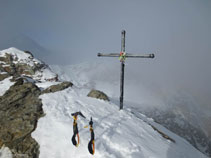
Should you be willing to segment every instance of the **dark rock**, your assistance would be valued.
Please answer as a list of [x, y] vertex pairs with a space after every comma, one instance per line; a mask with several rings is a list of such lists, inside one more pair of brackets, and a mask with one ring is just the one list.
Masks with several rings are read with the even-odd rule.
[[42, 94], [47, 93], [51, 93], [55, 92], [60, 91], [73, 86], [74, 85], [70, 82], [62, 82], [61, 84], [53, 85], [42, 91]]
[[5, 78], [9, 77], [9, 74], [5, 73], [7, 74], [0, 74], [0, 81], [4, 80]]
[[0, 65], [0, 67], [1, 71], [6, 72], [12, 76], [12, 75], [21, 76], [22, 74], [29, 75], [34, 75], [35, 73], [34, 67], [30, 67], [32, 66], [25, 64], [27, 63], [18, 63], [14, 64], [14, 62], [12, 62], [17, 60], [14, 56], [10, 54], [6, 54], [5, 57], [1, 57], [1, 61], [5, 62], [5, 64]]
[[12, 152], [14, 157], [21, 157], [20, 155], [31, 158], [39, 158], [39, 144], [31, 137], [31, 133], [35, 130], [39, 118], [44, 115], [42, 108], [42, 103], [39, 97], [41, 93], [39, 88], [35, 84], [31, 83], [23, 83], [23, 79], [19, 79], [4, 95], [0, 97], [0, 149], [4, 145], [10, 148]]
[[23, 78], [19, 78], [15, 80], [17, 82], [13, 85], [15, 86], [22, 85], [24, 83], [24, 79]]
[[6, 58], [4, 57], [0, 57], [0, 61], [5, 62], [6, 62]]
[[95, 89], [91, 90], [87, 96], [90, 97], [97, 98], [98, 99], [102, 99], [106, 101], [110, 101], [109, 100], [108, 96], [104, 93], [98, 90], [93, 90]]
[[24, 52], [28, 54], [33, 58], [34, 57], [32, 53], [30, 51], [26, 50]]

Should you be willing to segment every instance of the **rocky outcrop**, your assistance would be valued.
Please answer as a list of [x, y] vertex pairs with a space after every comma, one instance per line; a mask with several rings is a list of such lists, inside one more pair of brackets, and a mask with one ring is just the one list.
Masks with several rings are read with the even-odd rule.
[[90, 97], [97, 98], [98, 99], [102, 99], [106, 101], [110, 101], [109, 100], [108, 96], [104, 93], [98, 90], [93, 90], [95, 89], [91, 90], [87, 96]]
[[[10, 76], [16, 77], [27, 76], [33, 78], [38, 81], [58, 81], [58, 75], [57, 75], [51, 71], [49, 67], [45, 63], [38, 60], [34, 58], [31, 52], [27, 51], [21, 51], [15, 48], [10, 48], [0, 52], [0, 74], [5, 73], [9, 75]], [[1, 75], [0, 78], [1, 80]]]
[[6, 52], [5, 57], [0, 57], [1, 65], [0, 69], [1, 69], [2, 72], [6, 72], [12, 76], [12, 75], [14, 76], [23, 74], [21, 75], [31, 75], [31, 76], [35, 74], [36, 69], [38, 69], [44, 66], [41, 64], [36, 65], [33, 67], [32, 67], [26, 63], [18, 63], [17, 61], [18, 59], [12, 55], [7, 53]]
[[62, 82], [62, 83], [55, 85], [53, 85], [42, 91], [42, 94], [47, 93], [51, 93], [55, 92], [60, 91], [73, 86], [74, 85], [70, 82]]
[[0, 81], [1, 81], [10, 76], [8, 73], [2, 73], [4, 74], [0, 74]]
[[36, 85], [32, 83], [24, 83], [23, 79], [20, 78], [4, 95], [0, 97], [0, 149], [4, 145], [9, 148], [12, 152], [14, 158], [24, 157], [33, 158], [39, 158], [39, 144], [31, 137], [31, 133], [35, 130], [39, 118], [44, 115], [42, 108], [42, 101], [38, 98], [41, 93], [40, 89]]

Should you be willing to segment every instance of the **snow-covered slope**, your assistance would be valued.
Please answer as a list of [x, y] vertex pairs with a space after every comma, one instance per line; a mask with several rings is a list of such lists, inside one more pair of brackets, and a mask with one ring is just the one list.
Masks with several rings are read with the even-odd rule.
[[[79, 72], [77, 74], [77, 68], [73, 67], [66, 75], [64, 72], [70, 68], [65, 69], [57, 67], [50, 68], [57, 69], [57, 73], [61, 75], [60, 79], [67, 79], [73, 82], [75, 86], [59, 92], [49, 94], [45, 94], [40, 97], [43, 103], [43, 108], [46, 115], [39, 120], [37, 128], [32, 135], [38, 142], [40, 145], [40, 158], [50, 157], [52, 158], [75, 157], [82, 158], [93, 157], [89, 152], [87, 147], [90, 139], [90, 133], [88, 129], [83, 127], [89, 124], [90, 117], [93, 117], [95, 136], [95, 143], [96, 151], [94, 157], [103, 158], [141, 158], [139, 157], [147, 158], [151, 157], [158, 158], [200, 158], [207, 157], [193, 147], [185, 140], [169, 131], [160, 125], [155, 123], [152, 119], [148, 118], [139, 112], [139, 108], [136, 107], [130, 108], [130, 105], [125, 105], [124, 110], [120, 111], [115, 96], [110, 95], [112, 102], [107, 102], [87, 97], [87, 95], [91, 88], [96, 87], [87, 77]], [[72, 144], [71, 140], [73, 133], [73, 118], [70, 114], [78, 111], [80, 111], [87, 117], [85, 119], [79, 116], [78, 122], [80, 139], [80, 144], [77, 148]], [[175, 141], [175, 143], [163, 137], [158, 131], [159, 131], [165, 134]], [[87, 66], [87, 74], [90, 72]], [[71, 73], [74, 73], [71, 79]]]
[[[191, 144], [202, 152], [210, 156], [211, 150], [211, 142], [210, 138], [207, 133], [209, 132], [210, 112], [203, 109], [194, 97], [184, 89], [175, 90], [169, 90], [169, 93], [163, 93], [162, 89], [159, 85], [153, 84], [150, 80], [146, 83], [140, 76], [142, 73], [138, 76], [134, 71], [131, 71], [127, 68], [125, 72], [125, 95], [124, 97], [125, 107], [136, 108], [147, 116], [152, 118], [170, 130], [173, 131], [191, 143]], [[101, 90], [107, 94], [114, 101], [118, 104], [119, 92], [119, 63], [116, 63], [116, 65], [105, 62], [99, 63], [84, 63], [76, 65], [60, 66], [51, 66], [52, 69], [59, 74], [60, 78], [64, 80], [70, 80], [77, 86], [89, 89], [93, 88]]]
[[[147, 158], [151, 157], [162, 158], [205, 158], [205, 156], [194, 148], [188, 142], [167, 130], [162, 127], [135, 110], [135, 109], [126, 108], [120, 112], [118, 106], [111, 102], [107, 102], [87, 97], [86, 95], [88, 91], [85, 89], [74, 87], [58, 92], [49, 94], [45, 94], [41, 96], [43, 104], [43, 108], [46, 114], [47, 115], [39, 120], [37, 128], [32, 136], [37, 140], [40, 145], [40, 158], [44, 158], [48, 157], [55, 158], [74, 157], [83, 158], [93, 157], [93, 156], [89, 154], [87, 146], [90, 138], [90, 131], [83, 126], [88, 125], [90, 117], [93, 117], [95, 136], [95, 142], [96, 152], [94, 157], [102, 158], [141, 158], [139, 157]], [[71, 113], [75, 112], [80, 111], [86, 116], [86, 119], [79, 117], [78, 122], [80, 138], [80, 144], [77, 148], [72, 144], [71, 140], [73, 133], [73, 120]], [[151, 125], [152, 125], [176, 141], [175, 143], [162, 137], [157, 131], [153, 129]]]

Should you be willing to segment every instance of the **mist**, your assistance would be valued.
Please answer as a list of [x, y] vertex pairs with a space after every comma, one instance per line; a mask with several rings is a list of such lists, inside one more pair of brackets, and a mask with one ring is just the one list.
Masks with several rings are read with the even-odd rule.
[[[114, 58], [98, 58], [96, 53], [101, 52], [107, 53], [116, 52], [120, 52], [121, 40], [121, 31], [126, 29], [126, 52], [138, 54], [142, 54], [155, 53], [155, 59], [127, 59], [126, 64], [125, 75], [126, 81], [125, 85], [126, 89], [125, 95], [127, 100], [144, 101], [149, 104], [162, 104], [168, 98], [178, 92], [190, 94], [194, 99], [197, 107], [202, 111], [206, 112], [211, 110], [211, 86], [210, 82], [211, 78], [210, 62], [211, 58], [211, 0], [176, 0], [172, 1], [166, 0], [135, 0], [131, 1], [125, 0], [105, 0], [107, 1], [91, 0], [87, 1], [81, 0], [63, 0], [59, 1], [55, 0], [38, 0], [34, 1], [22, 0], [17, 1], [9, 0], [0, 0], [0, 49], [5, 49], [8, 47], [21, 47], [21, 49], [33, 49], [36, 58], [36, 50], [26, 45], [24, 40], [16, 44], [16, 40], [24, 36], [33, 40], [34, 45], [39, 45], [43, 53], [43, 58], [48, 64], [55, 65], [67, 65], [78, 64], [84, 62], [100, 62], [108, 64], [111, 67], [103, 70], [112, 73], [116, 81], [119, 81], [119, 73], [120, 67], [118, 59]], [[46, 58], [46, 52], [51, 52]], [[210, 117], [210, 112], [205, 116]], [[42, 54], [39, 54], [39, 58], [42, 58]]]

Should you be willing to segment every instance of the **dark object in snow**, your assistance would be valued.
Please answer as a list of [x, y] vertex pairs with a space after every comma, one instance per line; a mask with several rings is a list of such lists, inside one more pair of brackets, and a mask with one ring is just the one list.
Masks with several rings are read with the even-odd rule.
[[83, 117], [84, 118], [86, 118], [80, 111], [78, 112], [73, 113], [70, 115], [74, 116], [78, 116], [79, 115]]
[[91, 90], [87, 96], [90, 97], [97, 98], [98, 99], [102, 99], [106, 101], [110, 101], [109, 100], [108, 96], [104, 93], [98, 90], [93, 90], [95, 89]]
[[47, 93], [51, 93], [55, 92], [60, 91], [73, 86], [74, 85], [70, 82], [62, 82], [62, 83], [55, 85], [53, 85], [49, 87], [42, 91], [42, 94]]

